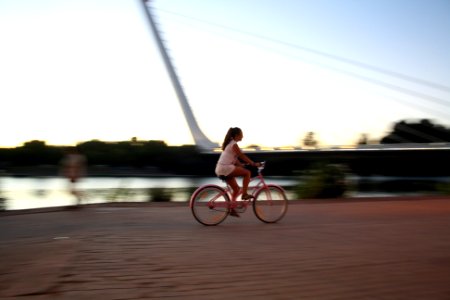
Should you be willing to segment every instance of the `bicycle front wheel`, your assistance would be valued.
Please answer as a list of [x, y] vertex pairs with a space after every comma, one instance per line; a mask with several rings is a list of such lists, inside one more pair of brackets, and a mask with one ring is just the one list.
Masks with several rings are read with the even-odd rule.
[[278, 221], [283, 218], [287, 211], [288, 205], [288, 201], [284, 191], [281, 187], [274, 185], [269, 185], [266, 187], [264, 187], [257, 191], [255, 198], [253, 202], [253, 208], [254, 212], [258, 219], [264, 222], [269, 223], [273, 223]]
[[204, 225], [210, 226], [218, 224], [225, 220], [228, 215], [229, 211], [229, 205], [230, 201], [228, 195], [224, 189], [218, 186], [212, 185], [208, 185], [200, 188], [195, 191], [191, 198], [191, 210], [194, 217], [197, 221]]

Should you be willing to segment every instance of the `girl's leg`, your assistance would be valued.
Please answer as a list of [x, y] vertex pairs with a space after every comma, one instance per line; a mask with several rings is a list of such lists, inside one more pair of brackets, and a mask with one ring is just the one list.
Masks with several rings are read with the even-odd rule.
[[246, 196], [248, 187], [251, 177], [251, 172], [245, 168], [236, 166], [232, 173], [227, 176], [233, 177], [232, 178], [237, 188], [237, 193], [234, 186], [231, 184], [230, 185], [233, 189], [234, 192], [236, 192], [236, 197], [239, 190], [239, 188], [234, 178], [234, 177], [241, 176], [243, 177], [243, 182], [242, 191], [244, 196], [245, 194]]
[[[226, 180], [229, 186], [230, 185], [232, 189], [232, 200], [235, 204], [237, 196], [239, 193], [239, 187], [236, 181], [235, 177], [231, 177], [230, 174], [227, 180]], [[235, 217], [239, 217], [239, 215], [233, 207], [230, 211], [230, 215]]]
[[233, 191], [232, 194], [232, 201], [235, 201], [239, 192], [239, 187], [236, 181], [235, 177], [232, 177], [231, 173], [226, 180], [228, 185], [230, 185]]

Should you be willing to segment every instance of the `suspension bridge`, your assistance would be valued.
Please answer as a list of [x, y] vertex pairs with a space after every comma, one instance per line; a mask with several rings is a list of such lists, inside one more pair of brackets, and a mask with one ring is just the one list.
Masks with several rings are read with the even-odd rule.
[[[450, 144], [431, 136], [429, 139], [430, 143], [413, 144], [409, 143], [395, 144], [362, 145], [351, 148], [336, 147], [328, 149], [262, 149], [258, 148], [248, 149], [254, 155], [261, 159], [268, 159], [282, 156], [289, 160], [296, 159], [321, 159], [348, 160], [356, 157], [367, 160], [384, 158], [392, 163], [403, 157], [407, 165], [417, 159], [428, 160], [433, 165], [437, 167], [441, 161], [450, 162]], [[216, 153], [219, 145], [208, 138], [201, 129], [196, 119], [179, 79], [161, 36], [150, 5], [149, 1], [141, 0], [142, 8], [146, 16], [168, 74], [174, 88], [188, 126], [197, 147], [206, 153]], [[290, 44], [276, 39], [271, 39], [272, 42], [283, 43], [301, 50], [348, 64], [423, 85], [445, 92], [450, 92], [450, 87], [433, 83], [400, 73], [387, 70], [351, 59], [341, 57], [313, 49]], [[340, 70], [348, 75], [412, 96], [420, 97], [426, 101], [436, 103], [449, 109], [450, 104], [447, 100], [424, 94], [392, 84], [375, 80], [356, 73]], [[257, 36], [259, 38], [267, 39], [267, 37]], [[251, 33], [239, 31], [240, 33], [249, 34]], [[211, 25], [225, 27], [217, 24]], [[237, 30], [226, 27], [230, 30]], [[416, 134], [423, 135], [421, 132]]]

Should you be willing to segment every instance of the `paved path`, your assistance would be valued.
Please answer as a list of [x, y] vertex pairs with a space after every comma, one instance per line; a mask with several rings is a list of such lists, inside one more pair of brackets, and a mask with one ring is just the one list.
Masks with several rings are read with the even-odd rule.
[[0, 299], [180, 299], [408, 299], [450, 299], [450, 199], [442, 199], [387, 201], [319, 201], [292, 204], [285, 218], [279, 224], [263, 224], [249, 211], [239, 219], [230, 217], [217, 227], [206, 227], [196, 223], [187, 207], [179, 205], [99, 206], [89, 206], [84, 209], [5, 216], [0, 216]]

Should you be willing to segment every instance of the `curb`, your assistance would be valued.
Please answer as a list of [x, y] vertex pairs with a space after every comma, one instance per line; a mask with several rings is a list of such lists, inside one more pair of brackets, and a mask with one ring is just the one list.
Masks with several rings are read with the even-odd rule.
[[[76, 211], [82, 209], [105, 207], [115, 207], [119, 208], [124, 207], [172, 207], [189, 206], [189, 202], [125, 202], [103, 203], [99, 203], [68, 206], [48, 207], [27, 209], [9, 210], [0, 211], [0, 217], [19, 215], [30, 214], [46, 213], [66, 211]], [[387, 201], [419, 201], [435, 199], [444, 200], [450, 200], [450, 195], [420, 195], [416, 196], [406, 196], [384, 197], [366, 197], [344, 198], [313, 199], [289, 200], [289, 205], [304, 204], [320, 204], [339, 203], [362, 202]]]

